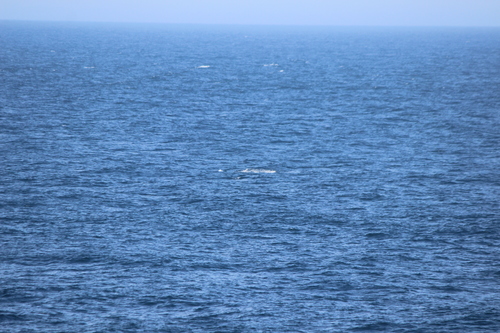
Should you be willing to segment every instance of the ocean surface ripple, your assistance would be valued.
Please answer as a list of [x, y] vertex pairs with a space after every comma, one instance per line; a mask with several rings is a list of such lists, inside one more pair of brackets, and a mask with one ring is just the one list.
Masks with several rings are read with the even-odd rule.
[[2, 332], [494, 332], [500, 330], [500, 28], [345, 28], [149, 25], [132, 24], [36, 23], [0, 21], [0, 326]]

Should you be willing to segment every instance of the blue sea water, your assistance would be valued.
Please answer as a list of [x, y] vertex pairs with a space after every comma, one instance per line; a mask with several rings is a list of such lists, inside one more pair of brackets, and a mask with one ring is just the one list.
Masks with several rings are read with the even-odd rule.
[[213, 26], [16, 22], [2, 21], [0, 25], [0, 332], [500, 332], [500, 28], [356, 28]]

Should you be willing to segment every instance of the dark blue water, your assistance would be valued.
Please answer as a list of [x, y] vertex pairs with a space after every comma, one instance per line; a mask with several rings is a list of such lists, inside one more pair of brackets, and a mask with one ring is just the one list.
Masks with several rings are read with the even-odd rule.
[[0, 30], [0, 332], [499, 332], [500, 324], [500, 29], [496, 28], [298, 28], [29, 23], [3, 21]]

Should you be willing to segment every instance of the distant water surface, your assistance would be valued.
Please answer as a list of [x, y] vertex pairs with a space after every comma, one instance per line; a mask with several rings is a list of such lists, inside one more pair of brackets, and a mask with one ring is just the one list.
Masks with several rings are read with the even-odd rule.
[[500, 28], [327, 28], [36, 23], [2, 21], [0, 25], [0, 321], [1, 332], [500, 332]]

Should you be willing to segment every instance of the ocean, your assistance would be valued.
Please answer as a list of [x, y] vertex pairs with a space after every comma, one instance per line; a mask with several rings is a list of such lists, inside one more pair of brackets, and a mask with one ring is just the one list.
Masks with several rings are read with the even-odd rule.
[[0, 21], [0, 332], [500, 332], [500, 28], [439, 28], [234, 26], [28, 22]]

